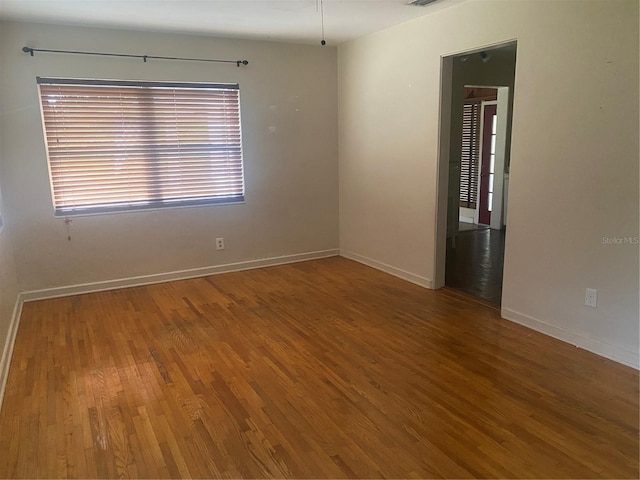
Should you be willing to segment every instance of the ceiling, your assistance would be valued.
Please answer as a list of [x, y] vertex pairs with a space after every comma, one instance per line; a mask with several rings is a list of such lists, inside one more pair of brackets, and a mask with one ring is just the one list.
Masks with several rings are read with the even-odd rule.
[[[313, 44], [319, 43], [321, 39], [321, 17], [320, 0], [0, 0], [0, 19], [44, 23], [200, 34], [222, 37], [243, 38]], [[422, 7], [407, 5], [410, 0], [323, 0], [325, 38], [328, 45], [335, 45], [449, 7], [467, 0], [438, 0], [433, 4]]]

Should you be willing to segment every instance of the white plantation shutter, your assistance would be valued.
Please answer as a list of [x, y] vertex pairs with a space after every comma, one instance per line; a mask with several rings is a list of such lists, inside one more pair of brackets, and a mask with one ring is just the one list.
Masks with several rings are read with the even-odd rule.
[[476, 205], [479, 167], [480, 122], [480, 103], [465, 103], [463, 113], [462, 138], [461, 160], [460, 169], [460, 206], [475, 209]]
[[239, 94], [239, 85], [95, 80], [78, 80], [38, 78], [55, 211], [57, 215], [219, 203], [244, 201], [243, 170]]

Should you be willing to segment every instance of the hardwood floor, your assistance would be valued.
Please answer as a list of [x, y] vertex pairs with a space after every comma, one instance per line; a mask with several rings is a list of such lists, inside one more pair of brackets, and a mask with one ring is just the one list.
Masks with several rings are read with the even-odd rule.
[[448, 287], [470, 294], [497, 307], [501, 306], [505, 239], [506, 230], [497, 230], [485, 228], [462, 231], [456, 237], [455, 247], [448, 241], [446, 256], [446, 278], [445, 282]]
[[0, 419], [0, 477], [20, 478], [109, 477], [143, 477], [452, 478], [638, 478], [638, 372], [499, 318], [498, 312], [448, 292], [426, 290], [343, 258], [334, 258], [171, 283], [27, 303], [22, 315]]

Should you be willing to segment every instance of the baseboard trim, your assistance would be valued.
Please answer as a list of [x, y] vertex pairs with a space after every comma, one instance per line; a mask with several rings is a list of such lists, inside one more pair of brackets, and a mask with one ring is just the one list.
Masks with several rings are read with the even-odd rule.
[[628, 366], [640, 371], [640, 356], [638, 352], [634, 352], [620, 346], [611, 344], [570, 331], [561, 328], [524, 314], [503, 307], [501, 310], [501, 316], [506, 319], [552, 337], [606, 358]]
[[8, 379], [9, 369], [21, 315], [23, 303], [22, 295], [19, 294], [16, 300], [5, 343], [0, 361], [0, 408], [1, 410]]
[[340, 256], [353, 260], [402, 279], [426, 288], [432, 289], [432, 280], [421, 276], [378, 261], [346, 250], [340, 249]]
[[287, 264], [330, 257], [339, 255], [338, 249], [325, 250], [252, 260], [226, 264], [156, 274], [81, 284], [23, 292], [21, 296], [23, 302], [82, 294], [161, 283], [226, 273]]

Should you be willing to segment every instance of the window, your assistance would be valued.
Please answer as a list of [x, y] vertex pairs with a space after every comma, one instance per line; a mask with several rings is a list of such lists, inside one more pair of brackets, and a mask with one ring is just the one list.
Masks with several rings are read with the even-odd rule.
[[464, 103], [462, 133], [462, 152], [460, 170], [460, 207], [475, 209], [476, 205], [478, 181], [479, 157], [480, 129], [480, 103]]
[[62, 79], [38, 78], [39, 88], [55, 214], [59, 216], [97, 212], [107, 212], [178, 206], [241, 202], [244, 198], [239, 91], [238, 84], [215, 84]]
[[497, 114], [491, 115], [491, 127], [490, 154], [489, 177], [488, 200], [488, 207], [487, 209], [490, 213], [492, 210], [492, 205], [494, 189], [495, 165], [496, 148], [497, 128]]

